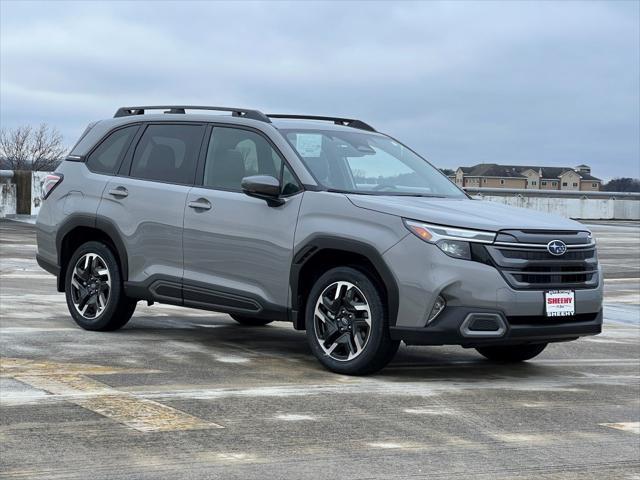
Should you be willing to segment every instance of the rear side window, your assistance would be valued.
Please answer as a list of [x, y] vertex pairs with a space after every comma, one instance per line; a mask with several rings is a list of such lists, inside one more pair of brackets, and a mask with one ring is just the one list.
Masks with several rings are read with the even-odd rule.
[[135, 125], [117, 130], [104, 139], [96, 149], [91, 153], [86, 162], [88, 167], [91, 171], [99, 173], [112, 174], [114, 173], [120, 159], [124, 153], [133, 137], [137, 131], [139, 125]]
[[136, 148], [131, 165], [130, 176], [137, 178], [183, 184], [193, 183], [198, 155], [204, 131], [204, 127], [200, 125], [186, 125], [151, 125], [147, 127]]

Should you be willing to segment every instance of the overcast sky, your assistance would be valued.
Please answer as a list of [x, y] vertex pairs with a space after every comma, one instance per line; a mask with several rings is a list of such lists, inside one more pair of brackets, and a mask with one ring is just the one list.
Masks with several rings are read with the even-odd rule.
[[1, 0], [0, 29], [1, 122], [3, 127], [46, 122], [58, 128], [71, 146], [89, 121], [112, 116], [118, 106], [142, 104], [202, 104], [241, 106], [276, 112], [336, 115], [359, 118], [405, 142], [439, 166], [450, 168], [484, 162], [570, 166], [587, 163], [598, 177], [640, 176], [640, 2], [500, 2], [322, 3], [116, 2], [32, 3]]

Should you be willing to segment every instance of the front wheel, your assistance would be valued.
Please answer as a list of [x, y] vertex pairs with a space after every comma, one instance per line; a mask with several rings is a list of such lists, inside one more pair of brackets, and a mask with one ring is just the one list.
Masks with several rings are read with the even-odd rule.
[[546, 348], [547, 344], [545, 342], [540, 344], [517, 345], [511, 346], [480, 347], [476, 349], [481, 355], [490, 360], [507, 363], [514, 363], [529, 360], [537, 356]]
[[78, 248], [72, 256], [67, 266], [65, 278], [65, 287], [66, 299], [69, 311], [77, 324], [84, 329], [98, 331], [110, 331], [118, 329], [125, 325], [131, 317], [136, 307], [136, 301], [125, 296], [123, 288], [122, 276], [118, 264], [114, 255], [107, 245], [96, 241], [89, 241]]
[[313, 353], [323, 366], [334, 372], [351, 375], [361, 375], [375, 372], [383, 368], [394, 357], [400, 342], [390, 339], [387, 314], [377, 287], [367, 275], [353, 268], [339, 267], [330, 270], [321, 276], [314, 285], [308, 297], [305, 314], [307, 337]]

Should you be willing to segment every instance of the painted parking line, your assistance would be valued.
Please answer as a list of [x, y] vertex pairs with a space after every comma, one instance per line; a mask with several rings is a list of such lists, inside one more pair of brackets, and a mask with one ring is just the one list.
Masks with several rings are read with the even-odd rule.
[[438, 406], [429, 406], [425, 407], [407, 408], [403, 410], [406, 413], [416, 415], [438, 416], [443, 415], [455, 415], [460, 414], [456, 410], [449, 408]]
[[412, 443], [390, 442], [372, 442], [367, 444], [368, 447], [379, 449], [414, 449], [418, 446]]
[[291, 414], [280, 414], [275, 416], [275, 419], [279, 420], [288, 421], [313, 421], [317, 419], [313, 416], [305, 414], [293, 414], [289, 413]]
[[43, 390], [54, 396], [61, 396], [67, 401], [141, 432], [155, 432], [223, 428], [221, 425], [203, 420], [174, 408], [149, 399], [139, 398], [132, 394], [120, 391], [108, 385], [88, 377], [87, 375], [104, 375], [120, 373], [153, 373], [153, 370], [117, 368], [95, 365], [60, 363], [9, 358], [3, 358], [0, 362], [0, 376], [12, 378], [39, 390]]
[[54, 280], [56, 278], [49, 274], [45, 274], [30, 272], [19, 273], [15, 271], [11, 273], [2, 273], [2, 279], [10, 279], [14, 278], [21, 279], [50, 279]]
[[640, 422], [623, 422], [621, 423], [603, 423], [599, 425], [627, 432], [635, 433], [640, 435]]

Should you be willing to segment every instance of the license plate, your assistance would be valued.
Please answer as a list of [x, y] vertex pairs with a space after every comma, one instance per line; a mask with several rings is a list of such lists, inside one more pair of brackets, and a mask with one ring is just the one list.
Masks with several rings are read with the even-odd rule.
[[551, 317], [571, 316], [575, 314], [575, 292], [572, 290], [556, 290], [545, 292], [545, 298], [546, 316]]

